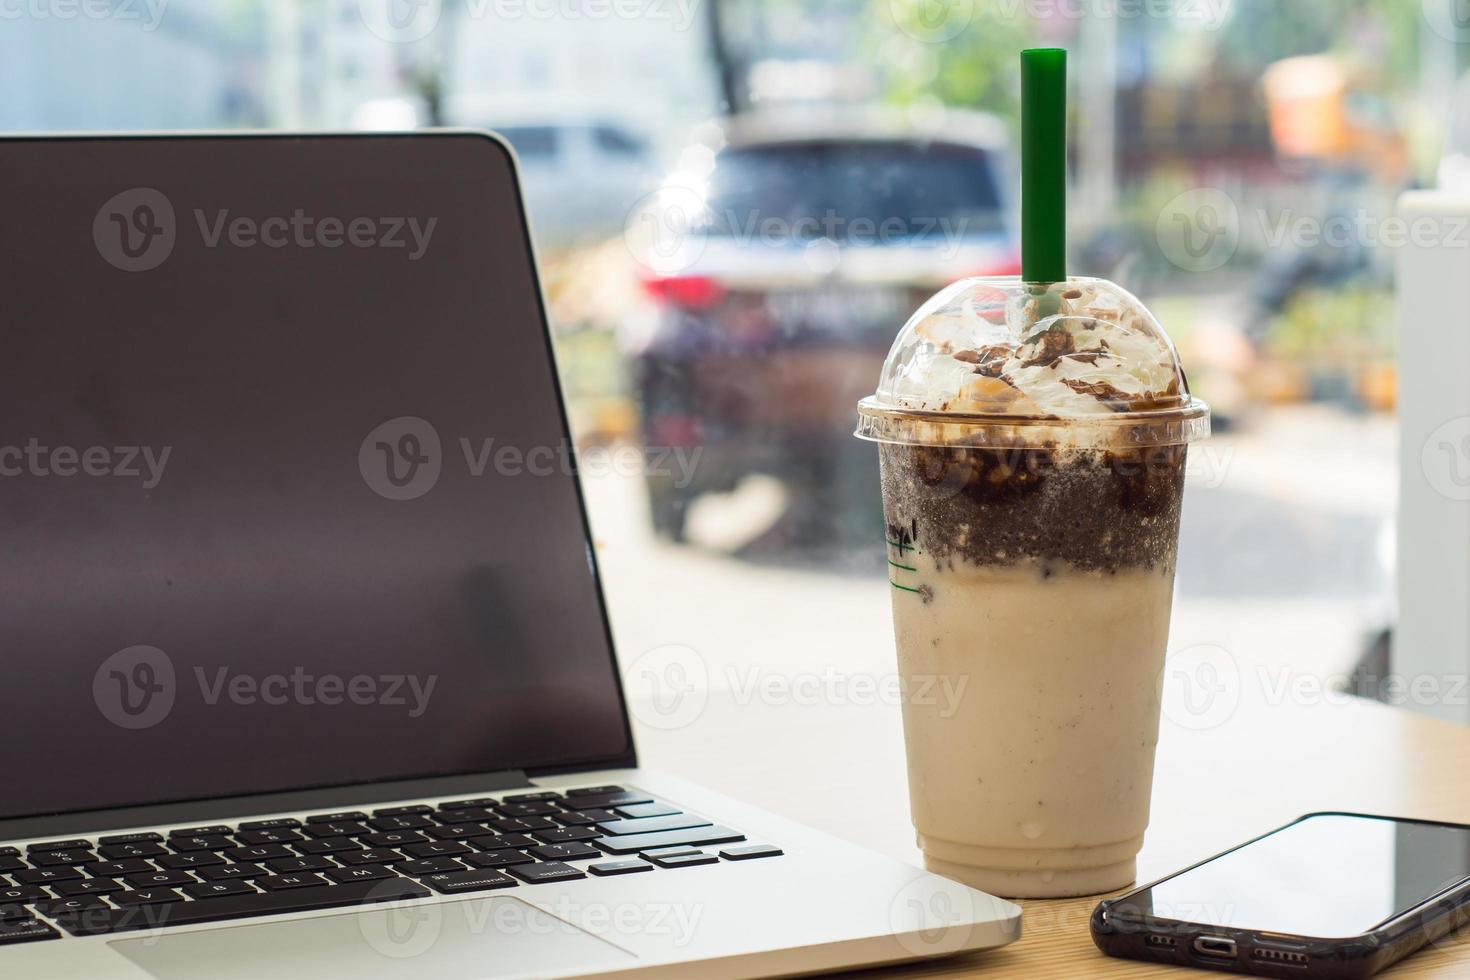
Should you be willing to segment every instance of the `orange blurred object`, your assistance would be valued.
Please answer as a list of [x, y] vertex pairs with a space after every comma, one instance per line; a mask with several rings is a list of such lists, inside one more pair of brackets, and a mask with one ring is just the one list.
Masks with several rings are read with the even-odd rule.
[[1286, 156], [1331, 158], [1349, 155], [1354, 145], [1346, 111], [1348, 83], [1346, 71], [1333, 59], [1325, 54], [1284, 59], [1270, 66], [1263, 75], [1272, 138], [1279, 152]]
[[1372, 71], [1353, 72], [1338, 59], [1327, 54], [1286, 58], [1270, 66], [1262, 75], [1272, 139], [1278, 153], [1286, 157], [1366, 167], [1388, 183], [1403, 180], [1409, 164], [1407, 144], [1397, 128], [1390, 108], [1376, 87]]
[[1359, 394], [1365, 406], [1371, 410], [1388, 412], [1395, 410], [1397, 399], [1397, 374], [1395, 364], [1391, 361], [1369, 363], [1363, 368], [1359, 378]]

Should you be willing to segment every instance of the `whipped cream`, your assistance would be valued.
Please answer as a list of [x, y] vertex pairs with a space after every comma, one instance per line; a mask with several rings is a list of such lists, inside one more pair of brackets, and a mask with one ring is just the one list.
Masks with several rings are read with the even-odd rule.
[[1052, 286], [1045, 296], [1035, 296], [1024, 283], [981, 279], [957, 283], [937, 295], [910, 322], [891, 351], [878, 399], [895, 407], [928, 411], [1065, 418], [1099, 416], [1177, 407], [1187, 402], [1187, 392], [1176, 353], [1166, 334], [1139, 301], [1120, 287], [1100, 279], [1076, 279]]

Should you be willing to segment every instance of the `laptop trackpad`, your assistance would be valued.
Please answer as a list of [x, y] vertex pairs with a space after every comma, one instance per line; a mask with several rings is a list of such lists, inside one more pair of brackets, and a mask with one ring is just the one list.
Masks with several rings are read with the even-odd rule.
[[623, 968], [634, 955], [561, 919], [508, 895], [454, 902], [425, 903], [265, 924], [241, 924], [180, 934], [161, 933], [109, 943], [112, 948], [160, 980], [258, 980], [262, 977], [349, 977], [355, 980], [401, 980], [405, 977], [454, 980], [523, 975], [548, 976], [583, 967]]

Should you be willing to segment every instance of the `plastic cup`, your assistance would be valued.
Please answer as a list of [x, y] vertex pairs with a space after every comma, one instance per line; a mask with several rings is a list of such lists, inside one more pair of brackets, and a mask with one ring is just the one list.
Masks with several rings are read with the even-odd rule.
[[1035, 285], [1012, 279], [965, 279], [934, 296], [904, 327], [887, 358], [877, 393], [859, 403], [858, 437], [878, 441], [913, 820], [928, 869], [1005, 897], [1062, 897], [1106, 892], [1131, 883], [1148, 816], [1188, 442], [1209, 434], [1209, 407], [1191, 396], [1173, 344], [1141, 302], [1114, 284], [1093, 278]]

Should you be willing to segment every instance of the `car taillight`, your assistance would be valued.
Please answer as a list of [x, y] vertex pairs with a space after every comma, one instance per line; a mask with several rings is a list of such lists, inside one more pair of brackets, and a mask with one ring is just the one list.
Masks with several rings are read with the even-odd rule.
[[656, 299], [664, 303], [686, 309], [696, 310], [707, 309], [718, 303], [724, 297], [724, 288], [714, 279], [704, 276], [672, 276], [643, 279], [645, 289]]

